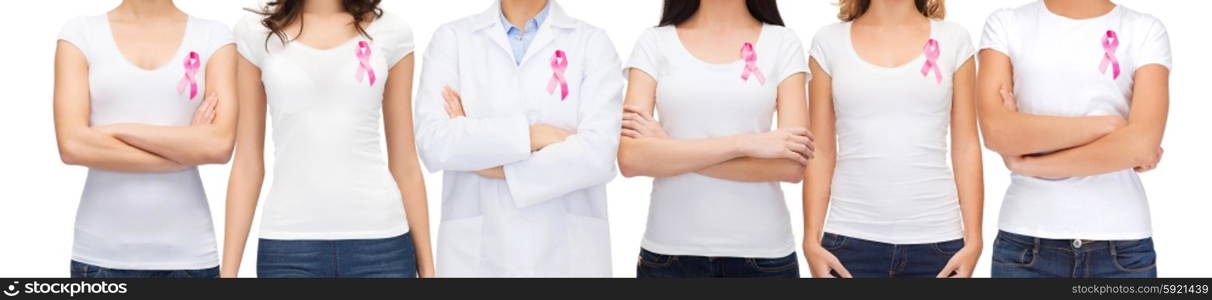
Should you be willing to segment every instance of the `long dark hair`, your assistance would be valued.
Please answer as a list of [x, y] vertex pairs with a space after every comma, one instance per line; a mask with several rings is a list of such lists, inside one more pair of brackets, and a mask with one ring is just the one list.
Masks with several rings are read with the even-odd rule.
[[[665, 0], [660, 21], [658, 26], [679, 25], [686, 21], [696, 13], [700, 6], [701, 0]], [[746, 0], [746, 5], [751, 16], [763, 23], [775, 25], [784, 26], [784, 23], [775, 0]]]
[[[277, 36], [284, 43], [290, 40], [284, 29], [295, 21], [300, 22], [300, 33], [303, 27], [302, 18], [304, 0], [274, 0], [269, 2], [260, 10], [246, 9], [263, 16], [262, 25], [269, 30], [272, 36]], [[343, 0], [342, 4], [345, 11], [353, 16], [354, 26], [360, 35], [373, 39], [366, 31], [363, 25], [368, 19], [373, 20], [382, 16], [383, 12], [379, 5], [382, 0]]]

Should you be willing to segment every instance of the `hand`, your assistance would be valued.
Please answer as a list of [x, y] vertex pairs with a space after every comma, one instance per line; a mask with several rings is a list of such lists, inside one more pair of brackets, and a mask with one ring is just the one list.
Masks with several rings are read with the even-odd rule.
[[228, 270], [224, 269], [223, 269], [220, 274], [220, 278], [238, 278], [237, 274], [234, 272], [229, 272]]
[[1018, 103], [1013, 94], [1008, 88], [1004, 87], [1000, 89], [1000, 93], [1003, 101], [1003, 105], [1008, 109], [1017, 113], [1018, 109]]
[[625, 106], [622, 124], [622, 136], [635, 139], [646, 138], [668, 139], [668, 135], [663, 129], [662, 125], [645, 112], [633, 106]]
[[462, 105], [460, 94], [448, 86], [443, 86], [442, 96], [445, 101], [445, 110], [450, 118], [464, 117], [466, 116]]
[[492, 168], [478, 171], [474, 173], [480, 176], [485, 177], [499, 179], [505, 179], [506, 177], [502, 166]]
[[534, 152], [538, 151], [552, 144], [563, 142], [571, 133], [560, 128], [544, 124], [536, 124], [530, 126], [529, 131], [531, 143], [531, 151]]
[[813, 158], [814, 147], [813, 142], [814, 138], [808, 130], [803, 128], [781, 128], [770, 132], [743, 136], [739, 145], [740, 152], [748, 157], [771, 159], [788, 159], [796, 161], [803, 165], [807, 165], [809, 160]]
[[973, 271], [977, 264], [981, 253], [981, 247], [978, 242], [978, 245], [966, 246], [952, 256], [946, 265], [937, 276], [937, 278], [968, 278], [972, 277]]
[[428, 267], [426, 268], [418, 268], [418, 274], [417, 272], [418, 278], [436, 278], [436, 276], [435, 271], [431, 268], [433, 267]]
[[1142, 166], [1135, 167], [1134, 170], [1138, 173], [1144, 173], [1152, 170], [1156, 168], [1160, 162], [1164, 153], [1164, 149], [1159, 147], [1155, 157], [1150, 163]]
[[854, 278], [845, 268], [837, 257], [830, 252], [819, 245], [819, 241], [805, 239], [804, 248], [805, 257], [808, 263], [811, 275], [815, 278], [837, 278], [832, 274], [836, 273], [843, 278]]
[[202, 103], [197, 108], [191, 120], [191, 126], [206, 125], [213, 124], [217, 113], [217, 106], [219, 99], [215, 92], [211, 92], [206, 97]]

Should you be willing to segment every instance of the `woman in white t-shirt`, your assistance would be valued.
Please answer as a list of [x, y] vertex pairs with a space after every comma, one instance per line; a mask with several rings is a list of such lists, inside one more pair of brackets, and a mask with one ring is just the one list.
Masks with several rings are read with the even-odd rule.
[[[234, 28], [239, 52], [239, 92], [243, 100], [237, 139], [238, 148], [229, 184], [223, 277], [236, 277], [264, 177], [264, 140], [267, 109], [272, 118], [275, 147], [274, 182], [262, 215], [256, 274], [260, 277], [425, 277], [433, 276], [425, 192], [413, 138], [411, 111], [411, 93], [413, 65], [411, 28], [400, 17], [377, 8], [379, 1], [295, 0], [271, 2], [256, 14], [247, 16]], [[385, 127], [387, 147], [386, 160], [382, 151], [380, 127]]]
[[230, 158], [236, 129], [235, 53], [229, 28], [221, 23], [194, 18], [177, 9], [171, 1], [125, 1], [107, 14], [75, 18], [62, 28], [56, 55], [54, 109], [59, 150], [63, 163], [90, 168], [77, 214], [70, 275], [75, 278], [185, 277], [217, 277], [219, 273], [212, 218], [196, 165], [223, 164]]
[[998, 11], [989, 17], [982, 37], [978, 89], [981, 123], [988, 148], [1001, 154], [1013, 175], [1001, 209], [999, 224], [1001, 231], [994, 243], [992, 275], [996, 277], [1156, 277], [1156, 267], [1146, 195], [1137, 173], [1154, 169], [1161, 158], [1161, 144], [1168, 108], [1168, 82], [1171, 59], [1167, 30], [1158, 19], [1106, 1], [1047, 0]]
[[968, 31], [958, 24], [942, 21], [945, 10], [943, 0], [910, 0], [880, 1], [840, 0], [840, 23], [828, 25], [816, 33], [810, 52], [810, 68], [815, 76], [810, 83], [811, 130], [817, 134], [818, 157], [810, 163], [803, 196], [806, 215], [804, 249], [813, 277], [970, 277], [981, 252], [981, 220], [983, 196], [982, 160], [973, 95], [975, 80], [975, 51]]
[[[618, 160], [623, 175], [655, 177], [648, 220], [637, 271], [639, 277], [799, 277], [794, 238], [780, 182], [801, 182], [805, 165], [812, 156], [812, 135], [807, 131], [806, 86], [808, 72], [801, 43], [792, 31], [784, 27], [775, 1], [693, 1], [671, 0], [665, 2], [660, 26], [646, 31], [640, 38], [627, 65], [629, 79]], [[771, 131], [771, 124], [777, 112], [778, 129]], [[654, 110], [659, 112], [659, 121], [653, 117]]]

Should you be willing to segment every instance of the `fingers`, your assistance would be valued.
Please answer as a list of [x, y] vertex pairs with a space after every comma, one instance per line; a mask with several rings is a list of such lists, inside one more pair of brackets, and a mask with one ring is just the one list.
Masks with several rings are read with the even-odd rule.
[[445, 109], [449, 117], [454, 118], [456, 117], [465, 116], [462, 105], [461, 100], [461, 96], [449, 86], [443, 86], [442, 96], [445, 101]]
[[815, 147], [812, 140], [810, 138], [803, 136], [792, 136], [790, 139], [791, 142], [798, 144], [805, 145], [808, 150], [809, 154], [815, 151]]
[[633, 106], [627, 105], [629, 106], [624, 106], [624, 112], [626, 113], [630, 113], [638, 115], [638, 116], [644, 120], [652, 120], [652, 117], [645, 111], [635, 106]]
[[788, 159], [793, 160], [803, 166], [807, 166], [809, 162], [805, 156], [798, 152], [790, 150], [787, 150], [783, 156]]
[[829, 262], [829, 267], [839, 274], [841, 278], [854, 278], [845, 268], [836, 258]]
[[638, 131], [631, 129], [624, 128], [621, 132], [621, 135], [625, 137], [630, 138], [637, 139], [642, 137], [642, 136]]
[[806, 160], [813, 158], [813, 152], [809, 147], [804, 144], [796, 143], [792, 142], [788, 142], [784, 145], [786, 147], [797, 155], [800, 156]]
[[936, 278], [947, 278], [952, 277], [952, 274], [956, 272], [958, 268], [958, 263], [953, 259], [948, 262], [946, 266], [936, 275]]

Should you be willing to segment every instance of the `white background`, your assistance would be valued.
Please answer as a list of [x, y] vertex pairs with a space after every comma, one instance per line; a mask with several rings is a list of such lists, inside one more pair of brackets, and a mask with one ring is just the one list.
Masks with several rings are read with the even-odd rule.
[[[0, 6], [0, 28], [5, 45], [0, 48], [0, 159], [0, 277], [67, 277], [74, 217], [87, 170], [63, 165], [58, 158], [52, 123], [53, 54], [59, 29], [68, 19], [76, 16], [101, 14], [115, 7], [120, 0], [46, 0], [38, 1], [5, 1]], [[1208, 173], [1212, 160], [1208, 154], [1208, 113], [1212, 111], [1212, 103], [1206, 94], [1212, 70], [1212, 45], [1206, 32], [1212, 25], [1205, 14], [1212, 9], [1212, 1], [1119, 0], [1118, 4], [1159, 17], [1169, 28], [1174, 59], [1170, 121], [1164, 143], [1166, 155], [1158, 169], [1142, 176], [1149, 194], [1161, 277], [1212, 277], [1212, 241], [1208, 232], [1212, 227], [1212, 199], [1207, 191], [1212, 179]], [[620, 176], [609, 184], [610, 216], [615, 276], [632, 277], [645, 224], [651, 180], [644, 178], [625, 179]], [[567, 0], [560, 2], [569, 14], [607, 30], [622, 58], [627, 58], [639, 33], [658, 22], [661, 5], [660, 0]], [[491, 0], [385, 0], [384, 8], [404, 16], [412, 25], [419, 53], [423, 53], [433, 30], [441, 24], [485, 10]], [[985, 248], [975, 275], [989, 276], [989, 255], [996, 230], [997, 212], [1010, 177], [997, 155], [986, 151]], [[783, 18], [807, 46], [817, 28], [835, 21], [837, 10], [832, 0], [784, 1], [780, 3]], [[1022, 5], [1029, 0], [950, 0], [947, 20], [964, 24], [977, 42], [986, 17], [998, 8]], [[243, 15], [242, 8], [258, 6], [258, 0], [177, 0], [180, 8], [191, 15], [233, 24]], [[222, 241], [223, 205], [229, 166], [206, 166], [201, 169], [216, 226], [216, 233]], [[440, 175], [426, 174], [434, 234], [440, 214]], [[800, 185], [783, 185], [797, 236], [801, 233]], [[247, 277], [255, 276], [256, 223], [240, 274]], [[267, 142], [267, 170], [272, 170], [273, 145]], [[270, 171], [263, 191], [267, 191], [273, 175]], [[801, 258], [802, 274], [808, 272]]]

